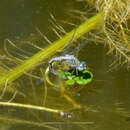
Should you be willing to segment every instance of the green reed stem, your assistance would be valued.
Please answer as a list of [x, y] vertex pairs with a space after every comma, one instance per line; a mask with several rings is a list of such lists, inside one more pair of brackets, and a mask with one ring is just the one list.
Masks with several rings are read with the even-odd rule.
[[[9, 84], [14, 81], [26, 72], [30, 70], [36, 66], [37, 64], [46, 59], [50, 56], [54, 55], [57, 51], [57, 50], [61, 50], [65, 48], [69, 43], [70, 39], [71, 40], [74, 33], [74, 30], [72, 30], [72, 31], [68, 33], [62, 38], [54, 42], [43, 50], [44, 51], [41, 51], [36, 54], [29, 59], [27, 60], [22, 64], [18, 66], [8, 73], [2, 77], [0, 79], [0, 86], [2, 86], [8, 83]], [[76, 28], [76, 32], [73, 40], [76, 40], [82, 36], [86, 33], [96, 28], [103, 23], [104, 13], [102, 12], [97, 14], [96, 15], [89, 19], [78, 27]]]

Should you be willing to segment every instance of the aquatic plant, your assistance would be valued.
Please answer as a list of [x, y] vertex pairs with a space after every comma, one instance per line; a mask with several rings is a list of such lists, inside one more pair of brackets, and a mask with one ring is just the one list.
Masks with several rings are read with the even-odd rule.
[[104, 11], [104, 17], [105, 21], [104, 32], [102, 38], [101, 37], [97, 38], [99, 42], [104, 43], [107, 45], [108, 45], [109, 49], [107, 54], [115, 55], [115, 58], [110, 66], [110, 70], [111, 70], [118, 67], [119, 66], [125, 66], [129, 71], [130, 65], [130, 36], [129, 38], [130, 32], [130, 28], [129, 24], [130, 18], [130, 2], [126, 0], [127, 1], [121, 0], [86, 0], [86, 4], [88, 3], [97, 10], [100, 11]]

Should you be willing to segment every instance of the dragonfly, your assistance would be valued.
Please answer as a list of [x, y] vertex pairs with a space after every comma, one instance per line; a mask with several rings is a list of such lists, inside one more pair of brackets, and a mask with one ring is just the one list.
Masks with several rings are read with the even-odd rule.
[[[96, 32], [95, 34], [88, 39], [86, 40], [73, 50], [72, 52], [68, 53], [64, 53], [60, 56], [55, 57], [51, 58], [48, 62], [49, 71], [56, 76], [58, 76], [60, 72], [56, 71], [59, 69], [55, 69], [60, 66], [61, 66], [61, 70], [59, 71], [71, 71], [82, 72], [82, 71], [87, 69], [87, 65], [85, 61], [80, 62], [80, 61], [77, 57], [77, 55], [82, 48], [91, 40], [100, 32]], [[77, 30], [75, 30], [71, 40], [70, 41], [69, 46], [65, 49], [68, 50], [72, 44], [72, 42], [74, 38], [76, 31]], [[42, 77], [39, 83], [35, 84], [39, 86], [41, 82], [45, 80], [44, 77]]]

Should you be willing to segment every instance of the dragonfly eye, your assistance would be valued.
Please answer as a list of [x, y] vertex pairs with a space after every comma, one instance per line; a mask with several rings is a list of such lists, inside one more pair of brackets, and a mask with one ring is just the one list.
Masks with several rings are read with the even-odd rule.
[[86, 69], [86, 62], [81, 62], [78, 68], [79, 71], [82, 71]]

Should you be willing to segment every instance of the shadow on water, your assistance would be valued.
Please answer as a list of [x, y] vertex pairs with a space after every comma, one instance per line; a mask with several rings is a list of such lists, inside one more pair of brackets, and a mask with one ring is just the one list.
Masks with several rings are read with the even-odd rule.
[[[73, 111], [70, 115], [62, 116], [52, 113], [32, 110], [21, 108], [1, 107], [0, 112], [0, 125], [1, 129], [10, 130], [15, 130], [13, 129], [22, 130], [29, 130], [27, 129], [35, 130], [52, 129], [59, 130], [63, 130], [67, 129], [72, 130], [85, 130], [89, 129], [94, 130], [126, 130], [130, 129], [130, 97], [129, 95], [130, 91], [130, 87], [129, 72], [122, 67], [118, 68], [112, 72], [108, 72], [112, 57], [106, 55], [107, 49], [101, 45], [97, 45], [93, 43], [89, 44], [82, 49], [79, 55], [79, 59], [86, 61], [90, 69], [94, 75], [94, 79], [92, 83], [87, 86], [75, 95], [70, 95], [77, 103], [87, 107], [91, 111], [83, 110], [77, 110]], [[0, 22], [0, 42], [3, 43], [4, 39], [8, 38], [15, 40], [20, 40], [25, 38], [29, 35], [36, 32], [36, 28], [39, 28], [41, 32], [46, 32], [49, 36], [50, 40], [55, 38], [50, 34], [49, 34], [51, 25], [49, 21], [50, 17], [49, 13], [53, 13], [56, 19], [67, 20], [71, 18], [70, 16], [68, 19], [67, 10], [84, 10], [86, 7], [83, 2], [79, 3], [71, 0], [72, 1], [67, 2], [64, 0], [47, 1], [33, 0], [29, 1], [23, 0], [12, 1], [6, 0], [2, 0], [0, 7], [0, 18], [2, 19]], [[25, 94], [23, 98], [22, 94], [15, 97], [14, 102], [19, 102], [27, 104], [39, 105], [43, 105], [44, 96], [45, 92], [45, 88], [44, 84], [35, 87], [30, 83], [34, 82], [29, 78], [27, 76], [23, 76], [19, 82], [22, 87], [19, 88], [21, 92]], [[57, 109], [61, 109], [65, 110], [73, 106], [65, 100], [57, 90], [56, 92], [53, 88], [49, 87], [47, 88], [46, 107]], [[1, 51], [3, 49], [3, 44], [0, 44]], [[37, 72], [41, 76], [41, 69]], [[39, 66], [44, 70], [43, 65]], [[28, 48], [28, 51], [34, 51], [32, 50]], [[77, 21], [69, 20], [72, 22], [76, 22]], [[45, 62], [45, 68], [47, 65]]]

